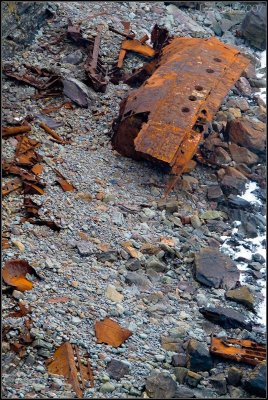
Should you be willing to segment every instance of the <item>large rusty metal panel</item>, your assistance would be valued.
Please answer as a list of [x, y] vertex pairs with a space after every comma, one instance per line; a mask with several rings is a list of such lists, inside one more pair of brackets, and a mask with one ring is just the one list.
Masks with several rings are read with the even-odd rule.
[[170, 166], [175, 177], [168, 186], [167, 191], [171, 190], [177, 178], [182, 172], [194, 155], [206, 129], [207, 124], [211, 121], [228, 92], [239, 77], [250, 61], [240, 53], [238, 49], [233, 48], [212, 37], [207, 39], [199, 38], [176, 38], [162, 49], [158, 67], [149, 79], [145, 81], [141, 87], [131, 92], [127, 99], [122, 102], [118, 119], [114, 124], [114, 134], [112, 138], [112, 142], [115, 149], [124, 155], [138, 159], [143, 158], [164, 162]]

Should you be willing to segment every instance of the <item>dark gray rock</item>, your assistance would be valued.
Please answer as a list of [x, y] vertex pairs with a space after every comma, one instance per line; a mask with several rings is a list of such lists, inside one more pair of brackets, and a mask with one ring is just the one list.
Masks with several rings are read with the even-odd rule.
[[190, 339], [188, 343], [187, 352], [187, 368], [193, 371], [207, 371], [211, 369], [213, 365], [212, 359], [208, 349], [207, 345], [204, 344], [194, 339]]
[[74, 102], [81, 107], [87, 108], [89, 104], [90, 100], [94, 100], [95, 98], [93, 94], [92, 93], [92, 89], [88, 87], [82, 82], [77, 79], [73, 78], [65, 78], [63, 81], [64, 89], [63, 87], [63, 92], [65, 96], [66, 96]]
[[250, 331], [252, 330], [252, 322], [244, 315], [240, 312], [236, 311], [231, 308], [219, 307], [203, 307], [198, 310], [204, 315], [205, 319], [206, 318], [214, 323], [219, 325], [226, 329], [235, 328], [243, 328]]
[[188, 371], [188, 372], [185, 378], [187, 384], [192, 387], [196, 387], [202, 378], [202, 375], [201, 375], [197, 373], [192, 371]]
[[202, 249], [201, 249], [199, 253], [195, 254], [195, 263], [194, 267], [195, 271], [195, 279], [206, 286], [218, 288], [231, 289], [235, 287], [237, 281], [239, 281], [240, 274], [238, 269], [236, 265], [232, 259], [228, 256], [222, 253], [216, 248], [207, 247]]
[[175, 367], [186, 367], [186, 362], [187, 364], [186, 357], [186, 353], [179, 353], [172, 356], [172, 360], [171, 364]]
[[87, 241], [83, 241], [77, 242], [76, 247], [77, 245], [78, 252], [81, 257], [86, 257], [92, 255], [94, 253], [94, 249], [92, 245], [92, 244]]
[[184, 367], [175, 367], [174, 369], [174, 373], [176, 377], [176, 380], [181, 384], [183, 384], [185, 380], [185, 378], [188, 372], [188, 369]]
[[169, 374], [164, 372], [162, 373], [158, 373], [154, 371], [153, 371], [150, 376], [147, 377], [146, 382], [146, 391], [148, 395], [150, 398], [159, 399], [169, 399], [173, 397], [174, 397], [177, 387], [177, 383], [173, 380]]
[[221, 186], [215, 185], [208, 187], [207, 192], [207, 196], [209, 200], [214, 201], [219, 201], [223, 199], [224, 197], [223, 193], [220, 187]]
[[130, 259], [126, 264], [126, 268], [131, 271], [135, 271], [141, 268], [141, 262], [137, 259]]
[[47, 19], [53, 16], [57, 6], [51, 2], [13, 1], [15, 2], [3, 2], [1, 7], [2, 15], [2, 50], [4, 57], [10, 57], [14, 55], [18, 49], [19, 51], [25, 46], [29, 44], [33, 41], [38, 30], [45, 24]]
[[244, 37], [249, 41], [251, 45], [261, 50], [266, 50], [266, 28], [267, 8], [265, 4], [255, 3], [256, 7], [252, 7], [252, 10], [247, 14], [242, 22], [241, 28], [241, 32]]
[[112, 262], [117, 261], [118, 257], [117, 256], [117, 252], [115, 251], [106, 251], [108, 252], [104, 252], [96, 254], [97, 260], [100, 262], [106, 262], [104, 261]]
[[227, 381], [229, 385], [237, 386], [240, 382], [242, 377], [242, 373], [240, 369], [234, 366], [228, 368]]
[[243, 209], [247, 209], [251, 207], [251, 203], [248, 201], [242, 198], [232, 194], [231, 193], [228, 197], [228, 204], [232, 207]]
[[226, 376], [222, 373], [216, 375], [211, 378], [210, 377], [210, 382], [216, 390], [219, 395], [223, 395], [227, 393], [227, 386], [225, 377]]
[[263, 362], [256, 366], [248, 375], [245, 380], [244, 384], [244, 388], [249, 392], [255, 395], [255, 396], [266, 397], [266, 375], [267, 371], [266, 370], [267, 366], [266, 361], [263, 361]]
[[113, 379], [119, 380], [120, 379], [124, 376], [129, 374], [130, 370], [129, 366], [123, 362], [118, 360], [112, 359], [108, 364], [107, 369], [108, 370], [106, 370], [109, 376]]
[[196, 397], [194, 391], [191, 389], [187, 387], [182, 385], [178, 385], [176, 390], [175, 397], [176, 399], [180, 399], [187, 398], [185, 399], [194, 398]]
[[71, 64], [76, 65], [80, 64], [83, 60], [84, 56], [82, 52], [79, 49], [74, 52], [67, 55], [62, 58], [62, 63], [67, 63]]
[[134, 284], [141, 288], [145, 290], [151, 287], [152, 285], [150, 281], [146, 276], [146, 274], [129, 271], [126, 276], [125, 278], [126, 282], [127, 283], [131, 285]]

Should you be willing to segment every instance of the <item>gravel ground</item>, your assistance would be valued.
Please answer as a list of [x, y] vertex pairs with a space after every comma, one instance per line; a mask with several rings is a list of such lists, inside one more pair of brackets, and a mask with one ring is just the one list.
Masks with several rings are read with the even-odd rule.
[[[20, 222], [23, 212], [23, 195], [15, 192], [4, 198], [2, 205], [3, 220], [1, 229], [10, 231], [11, 247], [3, 251], [3, 261], [15, 258], [26, 259], [44, 279], [34, 279], [34, 290], [2, 295], [3, 326], [12, 326], [3, 344], [3, 393], [5, 398], [77, 398], [71, 386], [58, 377], [48, 375], [45, 360], [52, 355], [58, 346], [68, 341], [89, 352], [96, 386], [84, 390], [84, 398], [126, 398], [145, 397], [145, 382], [152, 370], [174, 372], [170, 361], [175, 352], [164, 350], [160, 338], [176, 328], [185, 344], [190, 337], [210, 344], [210, 333], [225, 335], [222, 328], [205, 320], [198, 310], [201, 304], [230, 305], [224, 294], [225, 290], [205, 287], [194, 280], [192, 264], [194, 253], [215, 239], [222, 244], [221, 235], [231, 236], [233, 227], [231, 221], [220, 219], [218, 230], [205, 223], [198, 228], [181, 224], [181, 217], [198, 216], [216, 206], [207, 200], [206, 187], [217, 182], [216, 169], [200, 164], [176, 186], [170, 197], [177, 201], [178, 211], [170, 213], [158, 207], [168, 176], [164, 169], [147, 161], [138, 162], [124, 157], [113, 150], [110, 143], [110, 132], [113, 119], [117, 117], [120, 102], [130, 89], [126, 84], [113, 85], [109, 83], [105, 94], [92, 92], [92, 102], [87, 110], [76, 106], [72, 110], [62, 109], [49, 115], [63, 124], [55, 130], [63, 138], [72, 140], [70, 145], [62, 145], [52, 142], [36, 122], [29, 137], [40, 141], [41, 145], [37, 152], [43, 156], [41, 179], [46, 183], [44, 196], [32, 195], [32, 199], [42, 205], [40, 215], [61, 225], [60, 233], [45, 227]], [[100, 49], [105, 63], [112, 64], [117, 58], [122, 38], [108, 30], [108, 23], [120, 29], [120, 20], [130, 20], [132, 28], [140, 37], [150, 32], [155, 23], [165, 23], [174, 35], [191, 36], [191, 32], [180, 24], [163, 2], [142, 3], [102, 2], [53, 2], [57, 8], [55, 16], [38, 34], [34, 43], [5, 62], [13, 64], [20, 71], [22, 62], [59, 71], [62, 75], [83, 79], [83, 65], [62, 64], [61, 59], [76, 50], [75, 45], [65, 39], [57, 45], [50, 46], [54, 51], [61, 50], [57, 56], [39, 47], [40, 42], [48, 43], [64, 31], [68, 16], [74, 24], [83, 19], [81, 26], [85, 34], [93, 33], [98, 22], [105, 25]], [[59, 99], [30, 99], [35, 89], [3, 77], [2, 125], [40, 113], [40, 109], [59, 103]], [[47, 346], [39, 347], [27, 346], [27, 355], [21, 360], [10, 348], [9, 341], [17, 338], [26, 317], [10, 318], [8, 314], [18, 299], [32, 308], [30, 333], [34, 338], [43, 340]], [[119, 349], [103, 344], [97, 344], [94, 329], [95, 320], [109, 317], [134, 333]], [[158, 247], [156, 261], [166, 268], [164, 272], [157, 272], [150, 267], [151, 255], [142, 254], [136, 274], [142, 277], [142, 285], [129, 284], [126, 278], [133, 260], [122, 245], [128, 240], [138, 252], [147, 243]], [[130, 372], [118, 381], [110, 378], [106, 371], [107, 365], [112, 358], [127, 362]], [[196, 397], [220, 397], [205, 373], [199, 384], [192, 390]], [[256, 325], [251, 333], [239, 328], [228, 330], [228, 336], [242, 338], [249, 337], [261, 341], [265, 340], [263, 327]], [[198, 36], [209, 37], [214, 32], [204, 22], [209, 14], [190, 9], [185, 11], [201, 26]], [[52, 168], [57, 168], [77, 189], [73, 192], [65, 192], [55, 182], [56, 176]], [[3, 140], [2, 159], [12, 159], [17, 142], [13, 137]], [[127, 56], [125, 64], [126, 71], [143, 64], [145, 58], [132, 54]], [[124, 298], [120, 303], [107, 299], [106, 290], [111, 283]], [[210, 375], [226, 371], [232, 362], [217, 361]], [[255, 59], [261, 54], [247, 46], [239, 37], [236, 43]], [[162, 237], [172, 239], [174, 248], [161, 244]], [[67, 297], [67, 302], [49, 303], [50, 298]], [[262, 286], [256, 281], [251, 282], [252, 289], [258, 294]], [[244, 313], [243, 305], [231, 303], [234, 309]], [[242, 397], [246, 394], [241, 387], [238, 397]], [[247, 315], [254, 318], [254, 314], [247, 310]], [[103, 11], [107, 15], [93, 16]], [[107, 251], [114, 251], [113, 259]], [[253, 99], [249, 106], [256, 107]], [[252, 368], [244, 365], [244, 371]], [[257, 210], [264, 211], [264, 205]], [[16, 241], [23, 245], [16, 247]]]

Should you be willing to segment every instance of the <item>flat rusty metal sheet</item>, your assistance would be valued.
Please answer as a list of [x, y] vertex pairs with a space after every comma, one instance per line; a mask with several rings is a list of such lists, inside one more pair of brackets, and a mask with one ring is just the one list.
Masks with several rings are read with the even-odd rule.
[[203, 137], [203, 133], [217, 111], [228, 92], [239, 77], [250, 61], [239, 52], [239, 50], [225, 44], [213, 37], [208, 39], [198, 38], [175, 38], [167, 45], [162, 50], [158, 66], [150, 78], [145, 81], [141, 87], [131, 92], [127, 99], [124, 99], [120, 106], [120, 114], [113, 127], [114, 131], [112, 142], [115, 149], [124, 155], [138, 159], [143, 158], [160, 161], [169, 165], [176, 179], [171, 181], [167, 189], [168, 193], [173, 187], [175, 182], [194, 155]]
[[250, 340], [244, 340], [229, 338], [231, 339], [223, 339], [212, 336], [210, 350], [211, 354], [225, 358], [234, 360], [238, 362], [244, 362], [252, 365], [256, 365], [260, 363], [266, 359], [266, 347]]

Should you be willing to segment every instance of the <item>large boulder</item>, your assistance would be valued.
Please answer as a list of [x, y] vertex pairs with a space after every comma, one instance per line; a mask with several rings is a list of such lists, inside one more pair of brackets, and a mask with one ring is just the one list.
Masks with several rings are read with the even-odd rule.
[[208, 347], [204, 344], [194, 339], [190, 339], [188, 343], [187, 350], [187, 368], [193, 371], [208, 371], [212, 368], [213, 364], [211, 356]]
[[159, 399], [169, 399], [173, 397], [175, 395], [177, 387], [177, 383], [171, 378], [170, 374], [166, 373], [167, 372], [158, 373], [154, 371], [153, 371], [146, 381], [146, 390], [147, 394], [150, 398]]
[[205, 285], [210, 287], [219, 288], [230, 289], [235, 288], [237, 280], [239, 281], [240, 274], [238, 269], [235, 263], [229, 256], [222, 253], [217, 249], [212, 247], [207, 247], [200, 250], [200, 252], [195, 255], [195, 262], [194, 266], [195, 270], [195, 276], [196, 280]]
[[260, 121], [254, 120], [244, 117], [237, 119], [229, 122], [226, 127], [229, 137], [229, 141], [230, 141], [236, 144], [247, 148], [255, 153], [264, 152], [266, 144], [266, 124]]
[[245, 389], [249, 392], [255, 395], [255, 396], [266, 397], [266, 367], [267, 369], [266, 361], [263, 361], [263, 362], [256, 366], [248, 375], [245, 380], [244, 385]]
[[241, 28], [241, 32], [244, 37], [249, 41], [251, 45], [261, 50], [266, 50], [266, 28], [267, 8], [265, 4], [255, 3], [251, 11], [247, 14], [242, 22]]
[[14, 55], [17, 50], [21, 49], [21, 47], [30, 44], [34, 39], [37, 32], [45, 23], [47, 19], [52, 17], [57, 7], [53, 2], [21, 1], [10, 2], [6, 1], [1, 4], [2, 14], [2, 38], [3, 42], [2, 47], [4, 57], [8, 57]]

